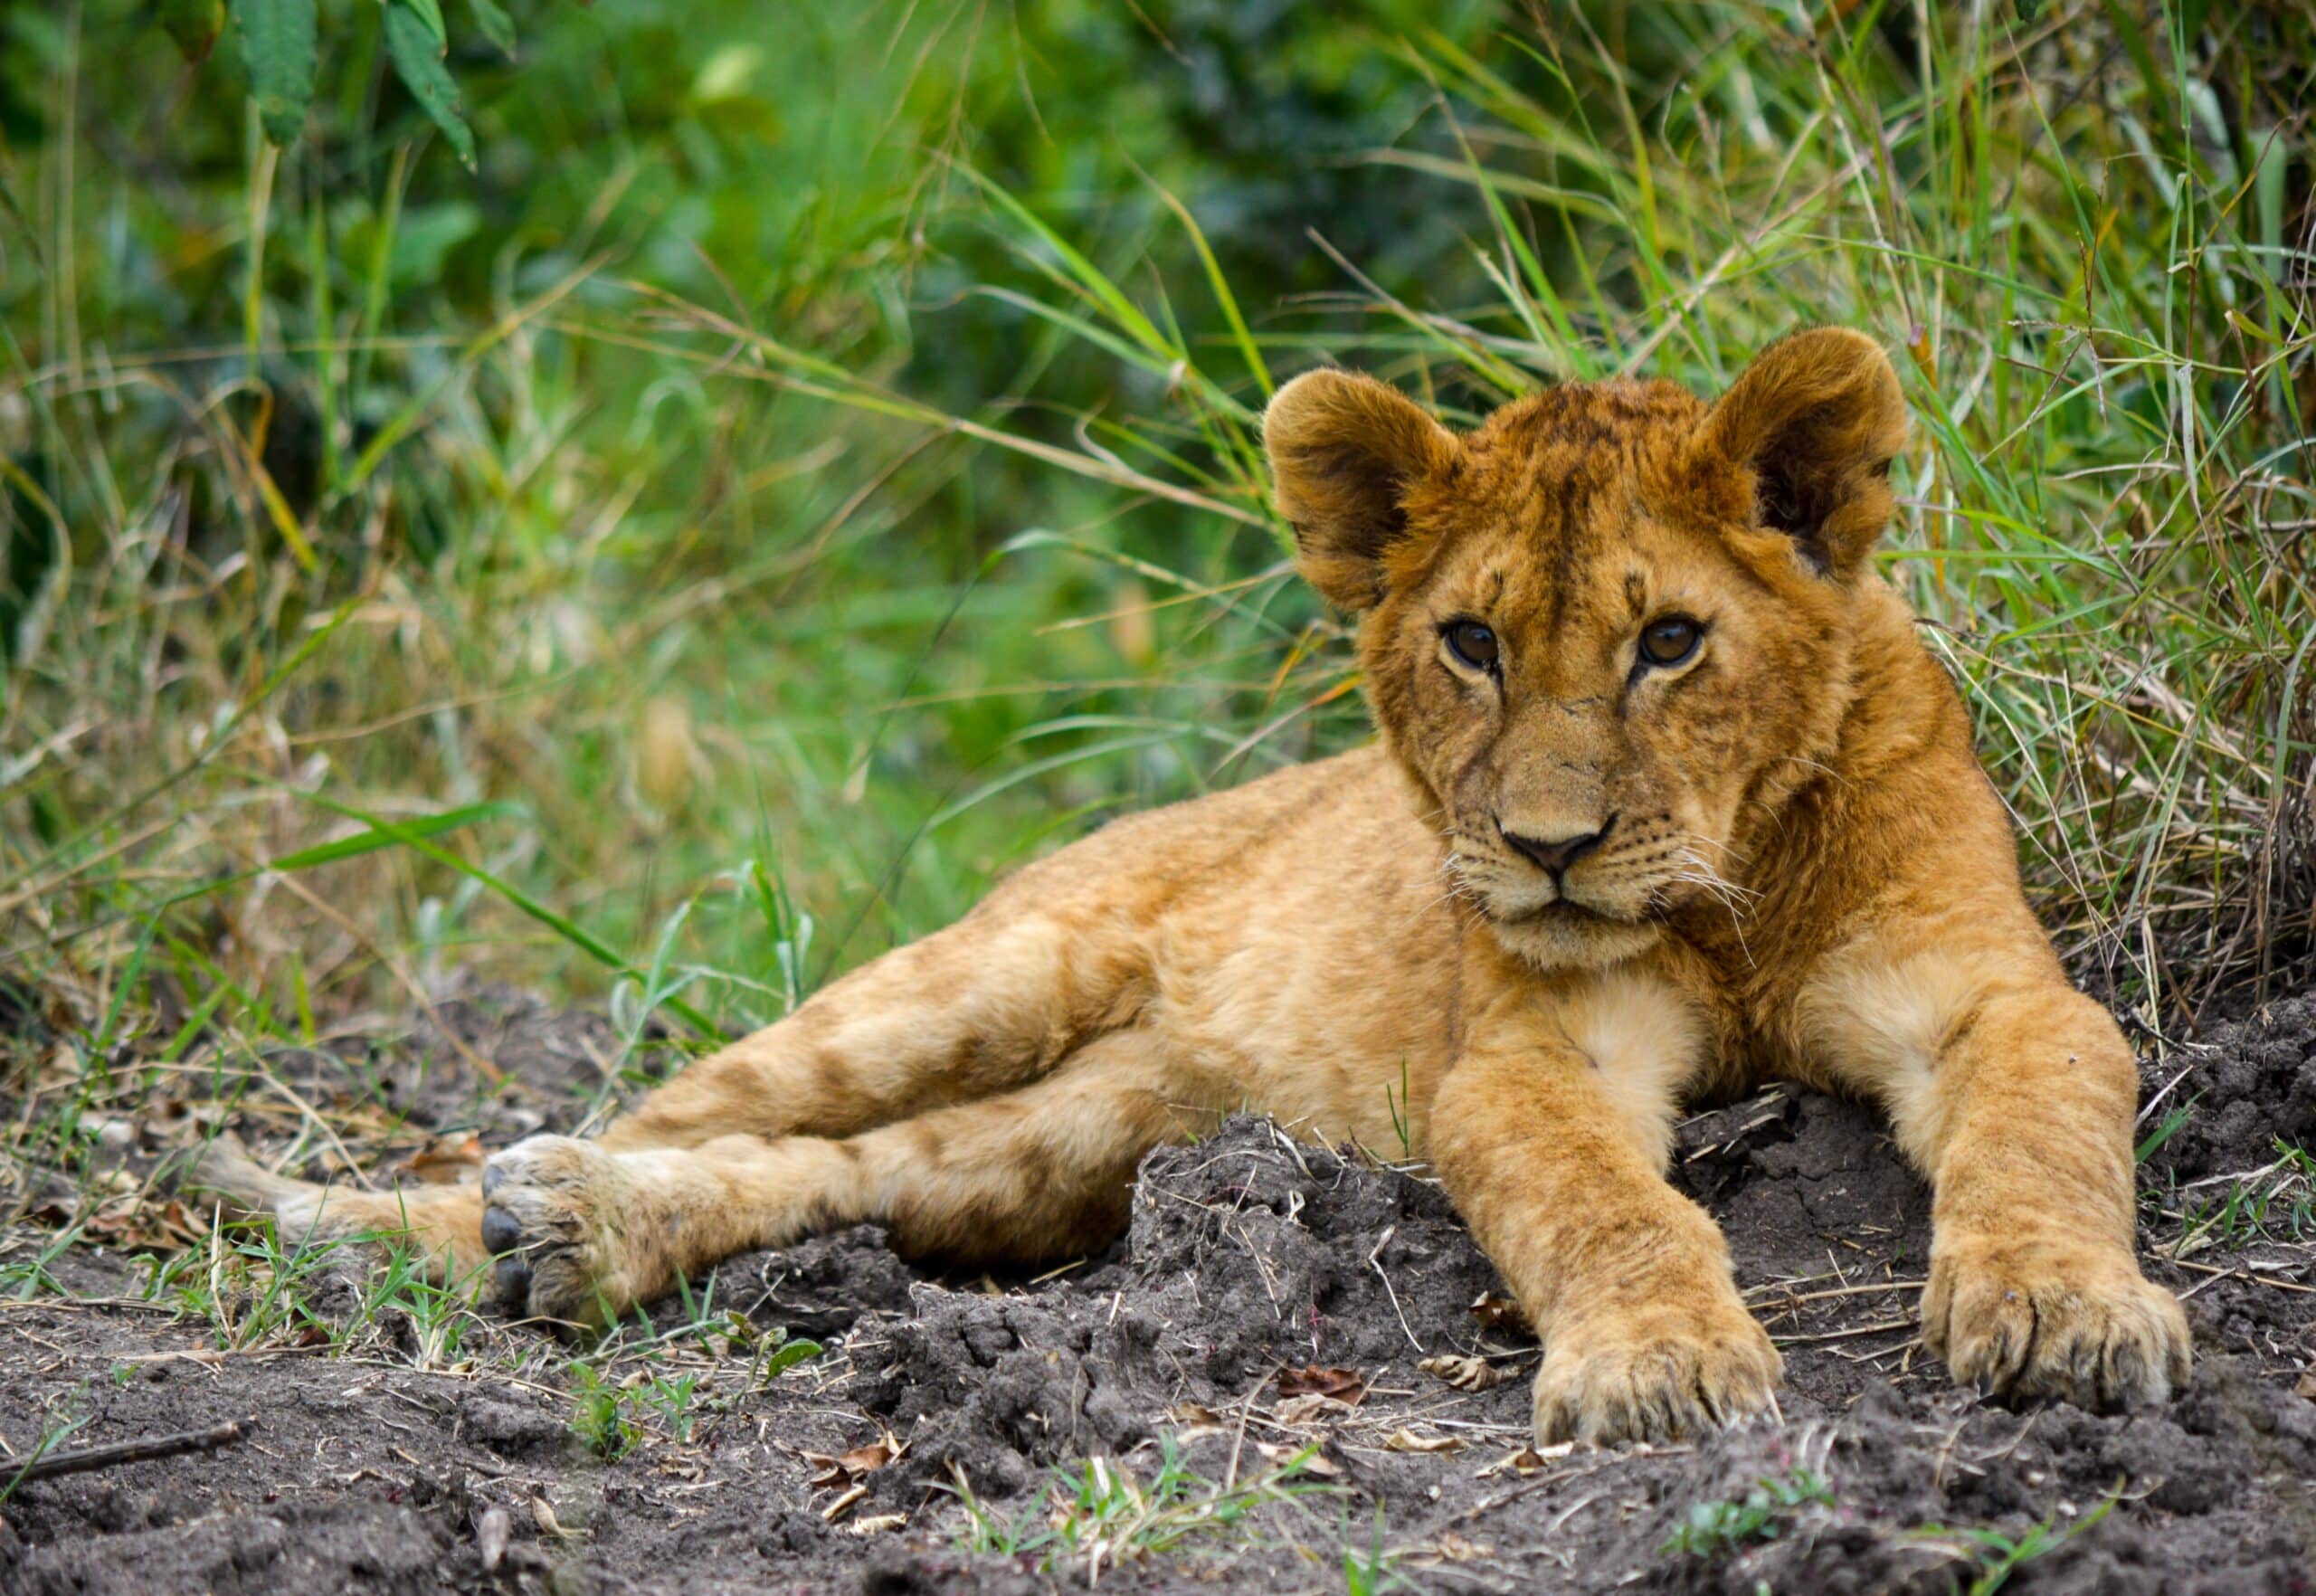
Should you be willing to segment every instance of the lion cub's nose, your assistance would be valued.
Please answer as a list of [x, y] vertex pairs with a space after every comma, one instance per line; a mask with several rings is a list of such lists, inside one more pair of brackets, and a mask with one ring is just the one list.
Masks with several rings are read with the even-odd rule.
[[1614, 815], [1599, 830], [1555, 841], [1546, 841], [1516, 833], [1498, 823], [1499, 831], [1505, 843], [1557, 881], [1578, 859], [1599, 846], [1614, 824]]

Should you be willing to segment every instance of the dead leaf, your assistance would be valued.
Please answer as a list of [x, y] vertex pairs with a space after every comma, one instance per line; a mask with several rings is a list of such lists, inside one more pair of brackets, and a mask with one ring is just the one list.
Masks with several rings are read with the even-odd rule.
[[2302, 1375], [2293, 1388], [2296, 1395], [2316, 1402], [2316, 1370]]
[[1401, 1428], [1391, 1434], [1385, 1441], [1386, 1449], [1392, 1451], [1425, 1454], [1448, 1453], [1460, 1449], [1466, 1444], [1461, 1438], [1435, 1432], [1419, 1433], [1410, 1429]]
[[1345, 1403], [1335, 1398], [1314, 1392], [1286, 1399], [1277, 1404], [1273, 1413], [1277, 1422], [1289, 1426], [1307, 1425], [1324, 1418], [1342, 1415], [1347, 1411]]
[[1227, 1428], [1220, 1417], [1201, 1404], [1186, 1401], [1168, 1410], [1164, 1415], [1167, 1420], [1178, 1427], [1178, 1439], [1185, 1439], [1222, 1431]]
[[868, 1495], [868, 1487], [855, 1484], [837, 1496], [821, 1511], [823, 1521], [833, 1524]]
[[432, 1184], [457, 1184], [479, 1169], [485, 1159], [479, 1136], [470, 1135], [462, 1138], [437, 1137], [412, 1156], [411, 1171], [422, 1183]]
[[1489, 1330], [1518, 1332], [1528, 1328], [1527, 1317], [1513, 1298], [1493, 1292], [1484, 1292], [1471, 1306], [1469, 1311], [1482, 1327]]
[[1277, 1376], [1277, 1388], [1281, 1398], [1317, 1396], [1350, 1406], [1357, 1404], [1366, 1393], [1366, 1382], [1356, 1370], [1310, 1365], [1298, 1369], [1283, 1370]]
[[1482, 1358], [1449, 1354], [1423, 1359], [1419, 1366], [1423, 1372], [1433, 1374], [1456, 1389], [1473, 1392], [1485, 1391], [1503, 1382], [1510, 1377], [1509, 1372], [1490, 1363]]
[[850, 1532], [857, 1535], [868, 1535], [900, 1528], [906, 1525], [908, 1516], [904, 1511], [866, 1516], [852, 1523], [849, 1527]]
[[807, 1453], [802, 1457], [818, 1470], [810, 1482], [812, 1488], [832, 1488], [855, 1485], [862, 1477], [888, 1465], [906, 1452], [906, 1444], [887, 1430], [879, 1439], [835, 1457]]
[[162, 1202], [133, 1202], [124, 1204], [108, 1203], [86, 1220], [83, 1233], [90, 1240], [125, 1249], [182, 1248], [204, 1239], [209, 1231], [205, 1224], [196, 1224], [184, 1204], [173, 1197]]
[[128, 1116], [93, 1113], [81, 1114], [78, 1126], [82, 1136], [96, 1140], [112, 1152], [128, 1152], [139, 1145], [142, 1128], [137, 1118]]
[[1504, 1473], [1524, 1475], [1534, 1473], [1568, 1456], [1573, 1450], [1573, 1443], [1563, 1442], [1542, 1449], [1532, 1447], [1521, 1449], [1480, 1471], [1480, 1478]]
[[535, 1523], [541, 1533], [551, 1539], [563, 1540], [581, 1538], [583, 1531], [566, 1527], [561, 1524], [551, 1504], [544, 1495], [536, 1495], [531, 1499], [531, 1509]]
[[1271, 1464], [1283, 1466], [1301, 1457], [1300, 1471], [1324, 1477], [1335, 1477], [1341, 1475], [1340, 1468], [1322, 1454], [1306, 1447], [1300, 1447], [1257, 1441], [1257, 1450]]

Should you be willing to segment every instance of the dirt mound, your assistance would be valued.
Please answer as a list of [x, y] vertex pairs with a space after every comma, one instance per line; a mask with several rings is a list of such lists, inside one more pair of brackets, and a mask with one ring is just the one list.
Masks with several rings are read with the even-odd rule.
[[[1292, 1590], [1808, 1591], [2304, 1591], [2316, 1587], [2316, 1249], [2296, 1233], [2311, 1199], [2273, 1143], [2306, 1121], [2316, 1078], [2316, 1002], [2295, 999], [2151, 1072], [2150, 1129], [2190, 1110], [2148, 1158], [2150, 1269], [2187, 1297], [2199, 1347], [2192, 1389], [2159, 1412], [2006, 1411], [1952, 1389], [1919, 1347], [1913, 1316], [1929, 1240], [1927, 1195], [1863, 1109], [1783, 1089], [1698, 1116], [1681, 1128], [1675, 1177], [1724, 1224], [1744, 1289], [1788, 1358], [1782, 1420], [1655, 1450], [1530, 1449], [1528, 1383], [1538, 1352], [1436, 1185], [1240, 1119], [1202, 1144], [1153, 1153], [1139, 1174], [1129, 1231], [1110, 1251], [1034, 1280], [940, 1279], [908, 1269], [871, 1226], [733, 1259], [601, 1347], [576, 1349], [334, 1269], [291, 1270], [301, 1310], [256, 1329], [284, 1270], [235, 1272], [230, 1237], [150, 1303], [120, 1259], [19, 1226], [0, 1251], [0, 1270], [42, 1256], [44, 1284], [0, 1297], [0, 1439], [19, 1456], [63, 1418], [81, 1421], [70, 1445], [260, 1416], [259, 1434], [230, 1451], [21, 1485], [0, 1507], [0, 1592], [278, 1589], [1035, 1591], [1077, 1585], [1186, 1591], [1223, 1576]], [[438, 1036], [365, 1050], [363, 1069], [434, 1135], [574, 1122], [613, 1078], [610, 1032], [504, 1002], [460, 1017], [530, 1040], [505, 1086], [474, 1079]], [[2259, 1217], [2212, 1223], [2202, 1202], [2244, 1170], [2264, 1182]], [[366, 1089], [315, 1061], [309, 1102]], [[775, 1373], [785, 1335], [823, 1347]]]
[[2316, 1147], [2316, 993], [2278, 1000], [2241, 1022], [2222, 1029], [2207, 1043], [2190, 1044], [2160, 1085], [2169, 1088], [2155, 1105], [2151, 1134], [2162, 1135], [2145, 1161], [2150, 1175], [2181, 1183], [2213, 1175], [2256, 1169], [2275, 1161], [2277, 1141]]

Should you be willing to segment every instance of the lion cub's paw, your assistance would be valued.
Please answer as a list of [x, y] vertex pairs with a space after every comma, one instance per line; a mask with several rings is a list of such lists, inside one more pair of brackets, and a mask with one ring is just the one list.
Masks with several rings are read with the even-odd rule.
[[1954, 1380], [1992, 1396], [2020, 1401], [2061, 1398], [2093, 1410], [2164, 1400], [2188, 1382], [2191, 1339], [2183, 1309], [2171, 1293], [2145, 1280], [2128, 1251], [2056, 1242], [1970, 1239], [1935, 1246], [1923, 1301], [1924, 1344], [1946, 1361]]
[[650, 1292], [650, 1264], [628, 1239], [639, 1230], [650, 1233], [644, 1191], [612, 1154], [592, 1141], [539, 1134], [491, 1156], [483, 1171], [481, 1238], [486, 1249], [496, 1256], [495, 1282], [502, 1304], [520, 1314], [587, 1326], [601, 1325]]
[[1576, 1316], [1554, 1325], [1534, 1389], [1534, 1428], [1541, 1445], [1572, 1439], [1604, 1445], [1625, 1440], [1659, 1440], [1696, 1433], [1772, 1410], [1783, 1365], [1768, 1335], [1732, 1291], [1713, 1299], [1676, 1306], [1658, 1304]]

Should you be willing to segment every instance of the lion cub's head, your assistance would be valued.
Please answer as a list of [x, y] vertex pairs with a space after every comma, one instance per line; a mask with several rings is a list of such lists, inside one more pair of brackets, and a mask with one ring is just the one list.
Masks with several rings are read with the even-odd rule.
[[1664, 382], [1563, 385], [1507, 405], [1471, 433], [1454, 433], [1394, 389], [1354, 374], [1325, 369], [1300, 376], [1277, 394], [1265, 421], [1280, 509], [1296, 528], [1302, 572], [1327, 598], [1361, 614], [1360, 649], [1378, 722], [1448, 843], [1448, 870], [1509, 946], [1543, 965], [1599, 964], [1630, 955], [1653, 941], [1665, 917], [1688, 904], [1740, 891], [1746, 844], [1831, 744], [1850, 702], [1851, 617], [1892, 502], [1886, 470], [1905, 433], [1900, 386], [1885, 356], [1861, 334], [1820, 328], [1773, 345], [1712, 406]]

